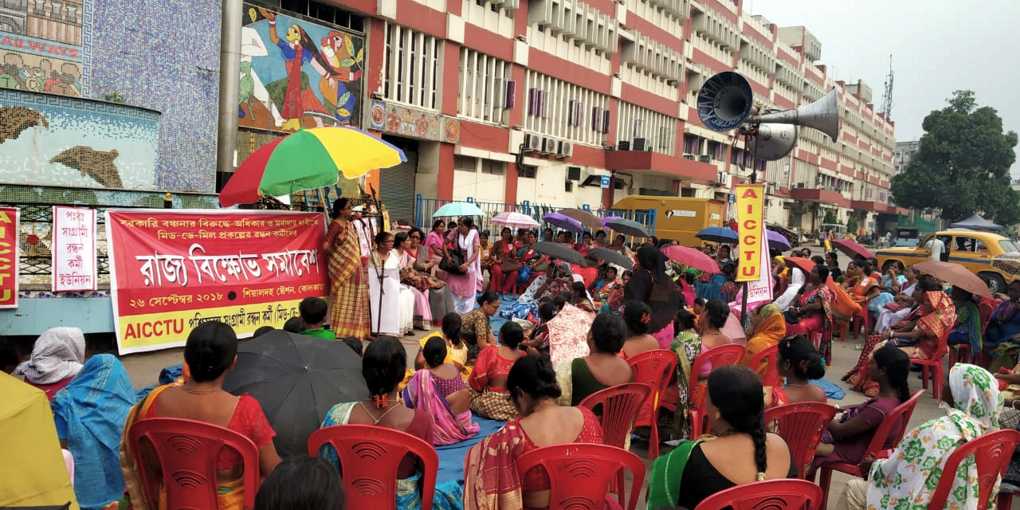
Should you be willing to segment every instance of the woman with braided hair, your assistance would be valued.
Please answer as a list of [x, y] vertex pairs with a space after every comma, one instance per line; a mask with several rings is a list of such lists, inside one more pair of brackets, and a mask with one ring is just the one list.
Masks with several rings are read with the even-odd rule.
[[653, 464], [648, 490], [648, 508], [694, 508], [706, 498], [716, 493], [735, 486], [759, 481], [795, 477], [797, 472], [791, 462], [789, 449], [783, 438], [765, 431], [763, 389], [759, 377], [747, 367], [725, 366], [713, 370], [708, 379], [708, 392], [707, 413], [711, 421], [711, 434], [692, 441], [684, 441], [669, 453], [659, 457]]

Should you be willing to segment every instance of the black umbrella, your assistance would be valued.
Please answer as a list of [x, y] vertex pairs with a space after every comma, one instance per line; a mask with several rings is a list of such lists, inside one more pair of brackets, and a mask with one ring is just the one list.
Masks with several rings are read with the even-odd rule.
[[605, 248], [594, 248], [588, 251], [588, 258], [600, 259], [605, 262], [623, 267], [625, 269], [630, 269], [634, 266], [634, 261], [625, 255], [619, 252]]
[[639, 237], [651, 237], [651, 236], [643, 225], [635, 221], [624, 219], [611, 219], [606, 222], [606, 227], [625, 235]]
[[535, 249], [540, 253], [573, 264], [586, 265], [585, 257], [577, 251], [566, 245], [560, 243], [550, 242], [538, 242]]
[[258, 400], [277, 434], [275, 444], [281, 456], [306, 455], [308, 436], [319, 427], [327, 411], [336, 403], [367, 400], [370, 396], [361, 371], [361, 359], [352, 349], [342, 342], [275, 330], [240, 344], [236, 367], [226, 377], [224, 389], [234, 394], [247, 393]]

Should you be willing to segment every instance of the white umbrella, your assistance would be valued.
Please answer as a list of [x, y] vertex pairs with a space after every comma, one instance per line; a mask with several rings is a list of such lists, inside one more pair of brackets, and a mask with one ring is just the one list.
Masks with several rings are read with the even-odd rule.
[[455, 217], [484, 216], [485, 214], [478, 206], [472, 203], [464, 202], [453, 202], [442, 206], [433, 214], [433, 218], [444, 217]]
[[493, 224], [502, 225], [515, 228], [533, 228], [541, 226], [534, 218], [525, 214], [516, 212], [502, 212], [493, 217], [491, 221]]

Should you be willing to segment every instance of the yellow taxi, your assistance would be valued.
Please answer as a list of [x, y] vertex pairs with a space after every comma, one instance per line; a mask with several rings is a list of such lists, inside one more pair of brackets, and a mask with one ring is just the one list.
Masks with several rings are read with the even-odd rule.
[[980, 277], [993, 292], [1005, 292], [1005, 286], [1020, 277], [1020, 249], [1011, 239], [994, 233], [973, 230], [951, 229], [934, 233], [921, 238], [916, 247], [891, 248], [877, 251], [878, 266], [884, 271], [892, 264], [897, 262], [905, 267], [930, 259], [930, 242], [935, 238], [941, 240], [945, 248], [940, 259], [944, 261], [959, 263]]

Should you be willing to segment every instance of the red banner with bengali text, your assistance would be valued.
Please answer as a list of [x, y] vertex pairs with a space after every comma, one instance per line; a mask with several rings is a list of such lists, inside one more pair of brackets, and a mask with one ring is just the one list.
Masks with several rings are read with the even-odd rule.
[[19, 208], [0, 208], [0, 309], [18, 308], [18, 284], [19, 276], [18, 272], [19, 258]]
[[240, 337], [246, 337], [262, 326], [281, 327], [286, 320], [298, 314], [297, 306], [305, 297], [321, 297], [327, 294], [327, 265], [322, 248], [325, 231], [325, 217], [320, 213], [224, 210], [109, 210], [106, 221], [114, 319], [120, 354], [183, 346], [191, 330], [203, 321], [220, 320], [232, 326]]

